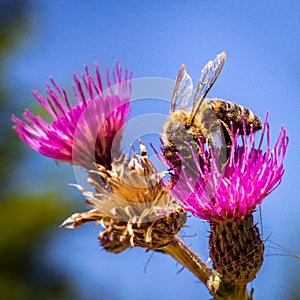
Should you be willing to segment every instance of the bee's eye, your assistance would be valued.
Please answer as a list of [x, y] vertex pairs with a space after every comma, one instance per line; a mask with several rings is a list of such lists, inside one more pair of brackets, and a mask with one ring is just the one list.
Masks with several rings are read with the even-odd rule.
[[191, 123], [189, 121], [186, 125], [186, 129], [190, 129], [191, 125]]

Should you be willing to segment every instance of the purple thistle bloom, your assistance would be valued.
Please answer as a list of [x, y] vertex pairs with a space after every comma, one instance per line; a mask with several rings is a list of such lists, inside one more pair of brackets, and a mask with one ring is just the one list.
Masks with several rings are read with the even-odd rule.
[[12, 120], [15, 124], [13, 127], [17, 134], [28, 146], [46, 156], [59, 161], [64, 161], [90, 169], [95, 162], [104, 166], [109, 169], [113, 158], [117, 157], [121, 154], [120, 145], [123, 126], [126, 120], [129, 107], [129, 102], [131, 91], [131, 72], [129, 76], [126, 68], [124, 78], [122, 78], [122, 69], [116, 62], [116, 71], [112, 70], [113, 84], [111, 84], [109, 77], [109, 70], [106, 71], [106, 82], [107, 90], [104, 89], [100, 74], [97, 65], [95, 72], [95, 80], [90, 74], [87, 67], [85, 67], [86, 74], [82, 74], [82, 84], [79, 80], [75, 73], [74, 76], [73, 93], [77, 103], [72, 107], [64, 88], [60, 88], [51, 77], [50, 80], [53, 86], [46, 85], [46, 97], [41, 96], [37, 91], [33, 91], [33, 95], [45, 109], [52, 119], [51, 123], [48, 123], [39, 116], [35, 116], [27, 110], [23, 113], [23, 118], [27, 123], [12, 115]]
[[[194, 154], [195, 167], [194, 174], [190, 174], [191, 165], [188, 173], [184, 166], [182, 167], [180, 177], [173, 189], [170, 192], [181, 204], [183, 208], [189, 211], [196, 216], [205, 220], [218, 223], [223, 221], [238, 220], [253, 212], [257, 205], [261, 204], [264, 198], [272, 192], [280, 184], [284, 172], [283, 167], [283, 160], [287, 149], [288, 141], [285, 128], [283, 126], [273, 148], [270, 147], [270, 136], [268, 120], [266, 118], [258, 147], [255, 149], [255, 141], [253, 132], [248, 136], [241, 136], [242, 141], [242, 145], [238, 145], [238, 133], [232, 135], [234, 139], [231, 149], [229, 158], [227, 163], [222, 171], [219, 170], [216, 160], [212, 155], [209, 162], [199, 163], [198, 157]], [[266, 150], [262, 150], [262, 143], [266, 141]]]

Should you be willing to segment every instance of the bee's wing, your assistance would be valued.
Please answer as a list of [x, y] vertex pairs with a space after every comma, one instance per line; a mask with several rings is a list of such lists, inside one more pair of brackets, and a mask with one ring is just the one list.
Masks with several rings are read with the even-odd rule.
[[191, 78], [185, 69], [185, 65], [183, 64], [180, 69], [179, 71], [175, 82], [171, 100], [170, 108], [170, 112], [174, 112], [176, 108], [180, 107], [185, 109], [189, 108], [189, 104], [191, 97], [193, 89], [193, 83]]
[[201, 105], [205, 97], [217, 78], [224, 64], [226, 57], [226, 52], [221, 52], [223, 53], [218, 54], [216, 58], [212, 61], [209, 61], [202, 70], [199, 82], [195, 91], [192, 108], [192, 115], [195, 116], [198, 112]]

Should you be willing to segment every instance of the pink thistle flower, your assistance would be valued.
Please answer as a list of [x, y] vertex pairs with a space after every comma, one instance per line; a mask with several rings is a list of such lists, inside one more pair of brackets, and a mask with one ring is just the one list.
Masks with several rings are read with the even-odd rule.
[[108, 69], [106, 72], [106, 90], [104, 89], [101, 77], [97, 65], [95, 71], [95, 80], [90, 74], [87, 67], [85, 67], [85, 74], [82, 74], [82, 84], [75, 73], [74, 76], [73, 93], [77, 103], [73, 107], [71, 104], [64, 88], [60, 88], [51, 77], [50, 80], [53, 86], [46, 85], [46, 97], [41, 96], [37, 91], [33, 91], [33, 95], [45, 109], [52, 119], [51, 123], [48, 123], [39, 116], [35, 116], [27, 110], [23, 113], [24, 122], [12, 114], [12, 120], [15, 124], [13, 127], [17, 134], [28, 146], [46, 156], [59, 161], [69, 162], [75, 165], [79, 165], [89, 169], [93, 168], [94, 163], [100, 164], [110, 169], [112, 160], [121, 154], [120, 145], [120, 141], [122, 137], [122, 129], [127, 117], [129, 106], [129, 102], [131, 91], [131, 77], [125, 68], [125, 75], [122, 79], [122, 69], [116, 62], [116, 70], [112, 70], [113, 84], [111, 84]]
[[[204, 162], [199, 163], [198, 157], [194, 155], [195, 168], [193, 169], [194, 173], [191, 177], [191, 166], [182, 166], [180, 177], [173, 189], [170, 190], [171, 195], [175, 197], [181, 204], [183, 208], [200, 218], [217, 223], [233, 220], [239, 220], [255, 210], [256, 206], [262, 203], [263, 199], [271, 193], [280, 184], [284, 172], [283, 167], [283, 160], [287, 149], [288, 141], [285, 128], [282, 127], [280, 133], [274, 146], [271, 149], [270, 142], [270, 132], [267, 118], [266, 118], [258, 147], [255, 149], [255, 142], [254, 133], [252, 132], [247, 136], [242, 136], [242, 145], [238, 145], [238, 141], [239, 133], [233, 134], [234, 139], [231, 149], [228, 161], [222, 171], [220, 171], [215, 158], [212, 156], [208, 162]], [[266, 141], [266, 150], [262, 150], [262, 143]]]

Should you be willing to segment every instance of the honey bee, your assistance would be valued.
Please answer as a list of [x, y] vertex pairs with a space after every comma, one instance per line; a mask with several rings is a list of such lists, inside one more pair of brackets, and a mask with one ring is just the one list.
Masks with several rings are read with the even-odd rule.
[[181, 66], [176, 79], [172, 95], [170, 107], [170, 114], [164, 127], [163, 141], [167, 144], [163, 148], [163, 155], [172, 163], [174, 167], [179, 167], [181, 163], [178, 153], [187, 160], [192, 157], [191, 146], [195, 153], [201, 154], [201, 147], [203, 150], [203, 145], [218, 150], [218, 160], [221, 167], [224, 166], [227, 160], [232, 142], [232, 130], [234, 134], [239, 130], [239, 135], [248, 134], [253, 130], [253, 132], [262, 128], [261, 120], [250, 110], [242, 106], [229, 101], [214, 98], [212, 99], [205, 98], [211, 88], [219, 75], [226, 59], [226, 53], [222, 51], [214, 60], [207, 63], [202, 70], [199, 82], [192, 97], [193, 89], [193, 84], [191, 78], [186, 71], [184, 65]]

